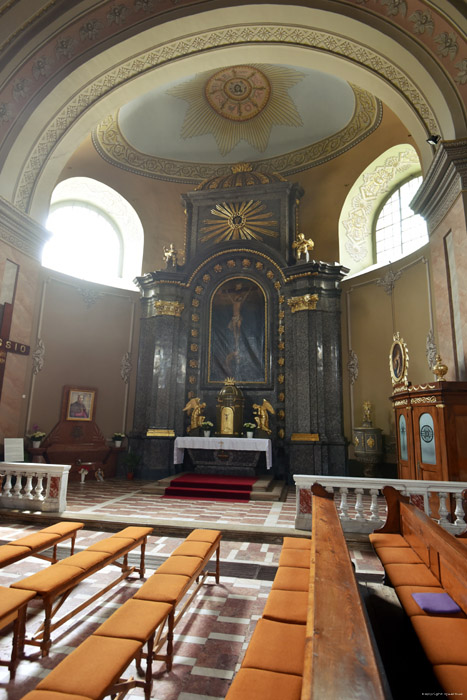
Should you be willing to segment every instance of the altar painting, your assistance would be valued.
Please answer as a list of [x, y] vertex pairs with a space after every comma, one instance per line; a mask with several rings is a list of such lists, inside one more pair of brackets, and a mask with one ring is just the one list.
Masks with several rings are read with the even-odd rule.
[[267, 383], [268, 336], [267, 331], [267, 301], [263, 289], [253, 281], [245, 278], [233, 278], [221, 284], [213, 294], [210, 305], [209, 330], [208, 382], [223, 382], [228, 376], [240, 383]]

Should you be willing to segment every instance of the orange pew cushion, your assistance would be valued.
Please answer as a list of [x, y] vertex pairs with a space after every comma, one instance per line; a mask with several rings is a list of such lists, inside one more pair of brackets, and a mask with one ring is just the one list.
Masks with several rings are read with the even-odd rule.
[[308, 591], [309, 587], [310, 572], [309, 569], [305, 569], [281, 566], [278, 569], [272, 585], [272, 589], [288, 590], [293, 591]]
[[458, 697], [467, 697], [467, 665], [459, 665], [447, 664], [445, 665], [434, 665], [434, 672], [441, 686], [449, 696]]
[[151, 635], [166, 619], [172, 609], [171, 605], [167, 603], [147, 601], [143, 600], [129, 599], [114, 612], [110, 616], [94, 633], [95, 635], [130, 639], [145, 643]]
[[267, 598], [263, 613], [264, 618], [281, 622], [297, 624], [306, 624], [307, 620], [308, 600], [308, 592], [300, 591], [276, 590], [271, 590]]
[[198, 557], [202, 559], [209, 553], [213, 546], [211, 543], [207, 542], [189, 541], [191, 542], [184, 542], [180, 545], [172, 552], [171, 556], [194, 556]]
[[190, 581], [190, 577], [180, 575], [154, 574], [148, 578], [148, 579], [133, 596], [134, 599], [161, 602], [165, 602], [174, 605], [182, 598], [189, 587]]
[[7, 544], [0, 546], [0, 567], [8, 566], [8, 565], [17, 561], [31, 554], [31, 548], [24, 546], [11, 545]]
[[163, 574], [182, 575], [192, 577], [198, 572], [201, 571], [203, 562], [202, 558], [193, 556], [175, 556], [177, 557], [170, 556], [164, 563], [159, 566], [153, 575]]
[[110, 555], [104, 552], [94, 552], [82, 551], [57, 562], [56, 565], [59, 566], [65, 565], [70, 566], [75, 566], [82, 569], [84, 572], [96, 566], [102, 565], [105, 561], [111, 559]]
[[154, 528], [150, 527], [130, 526], [110, 536], [113, 538], [126, 538], [133, 539], [134, 542], [142, 537], [148, 536], [152, 534]]
[[33, 550], [45, 548], [54, 544], [57, 540], [59, 538], [58, 535], [50, 532], [46, 533], [38, 532], [26, 536], [10, 543], [15, 546], [25, 546]]
[[[432, 614], [428, 613], [421, 608], [412, 597], [412, 593], [441, 593], [445, 590], [443, 588], [415, 586], [399, 586], [394, 589], [406, 613], [410, 617], [415, 615], [428, 616], [426, 615], [432, 616]], [[458, 613], [450, 614], [449, 617], [462, 618], [466, 617], [465, 613], [461, 612]], [[441, 615], [436, 614], [436, 618]]]
[[37, 690], [50, 690], [81, 695], [98, 700], [113, 683], [120, 678], [123, 672], [142, 646], [140, 642], [127, 639], [118, 639], [91, 635], [66, 657], [37, 685]]
[[55, 564], [43, 570], [12, 584], [12, 588], [24, 589], [28, 590], [35, 591], [40, 595], [48, 594], [57, 591], [65, 590], [68, 583], [72, 582], [75, 578], [79, 578], [83, 576], [83, 570], [77, 567], [65, 565], [60, 565]]
[[291, 537], [283, 537], [283, 549], [302, 549], [311, 550], [311, 538]]
[[300, 700], [302, 680], [299, 676], [254, 669], [246, 668], [241, 668], [236, 674], [227, 694], [225, 700]]
[[23, 696], [22, 700], [91, 700], [85, 696], [66, 693], [61, 693], [52, 691], [44, 690], [33, 690]]
[[116, 555], [120, 552], [124, 553], [126, 551], [134, 545], [134, 539], [128, 538], [109, 537], [88, 547], [87, 546], [87, 551], [92, 551], [105, 552], [109, 554]]
[[15, 619], [10, 617], [17, 609], [30, 600], [35, 597], [35, 593], [33, 591], [21, 590], [17, 590], [10, 588], [0, 586], [0, 627], [9, 623], [10, 619]]
[[399, 534], [393, 533], [371, 533], [369, 536], [370, 541], [375, 548], [377, 549], [382, 546], [397, 547], [408, 547], [410, 546], [403, 536]]
[[242, 663], [242, 668], [253, 668], [301, 676], [303, 671], [306, 629], [304, 625], [290, 624], [264, 619], [260, 619], [257, 623]]
[[186, 541], [197, 541], [214, 543], [221, 538], [221, 532], [217, 530], [201, 529], [195, 529], [186, 537]]
[[453, 664], [458, 665], [467, 665], [467, 619], [433, 616], [412, 616], [411, 621], [429, 661], [433, 665]]
[[377, 554], [381, 561], [384, 565], [393, 563], [419, 564], [424, 562], [421, 559], [411, 547], [395, 547], [381, 546], [377, 548]]
[[302, 568], [310, 568], [310, 550], [293, 549], [281, 549], [279, 561], [279, 566]]
[[400, 564], [393, 563], [385, 565], [385, 570], [390, 580], [395, 587], [403, 585], [424, 586], [430, 587], [430, 586], [438, 588], [440, 583], [425, 564]]
[[80, 529], [84, 527], [84, 523], [78, 522], [67, 522], [63, 521], [47, 527], [42, 529], [41, 528], [41, 532], [48, 533], [48, 532], [56, 534], [60, 536], [64, 536], [68, 534], [72, 534]]

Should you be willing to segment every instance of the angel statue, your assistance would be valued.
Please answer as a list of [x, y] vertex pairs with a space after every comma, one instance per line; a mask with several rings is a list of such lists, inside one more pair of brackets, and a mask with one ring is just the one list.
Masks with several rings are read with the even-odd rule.
[[174, 247], [172, 242], [169, 247], [163, 245], [163, 257], [166, 264], [167, 269], [177, 267], [177, 252]]
[[292, 242], [292, 247], [296, 252], [296, 256], [297, 260], [300, 260], [302, 253], [304, 256], [307, 263], [309, 260], [309, 253], [314, 247], [314, 241], [310, 238], [305, 240], [305, 236], [303, 233], [299, 233], [296, 239]]
[[202, 413], [206, 407], [206, 403], [201, 402], [200, 398], [196, 397], [191, 399], [186, 405], [183, 410], [187, 412], [190, 417], [190, 426], [187, 431], [189, 432], [195, 429], [200, 428], [206, 417]]
[[257, 404], [253, 404], [253, 410], [255, 414], [255, 421], [257, 425], [258, 429], [270, 434], [272, 432], [269, 428], [269, 419], [268, 412], [275, 415], [275, 411], [271, 404], [264, 398], [262, 405]]

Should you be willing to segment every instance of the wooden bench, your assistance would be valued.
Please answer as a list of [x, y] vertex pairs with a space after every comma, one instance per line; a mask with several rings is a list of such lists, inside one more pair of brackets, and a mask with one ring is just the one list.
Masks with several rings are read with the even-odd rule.
[[[57, 545], [66, 540], [71, 540], [70, 545], [70, 555], [74, 553], [75, 540], [78, 531], [84, 527], [84, 524], [79, 522], [68, 522], [64, 521], [55, 524], [0, 546], [0, 568], [7, 566], [23, 559], [29, 556], [33, 556], [54, 563], [57, 561]], [[46, 549], [53, 548], [52, 557], [43, 553]]]
[[[192, 532], [135, 594], [114, 612], [92, 635], [81, 644], [39, 683], [35, 689], [24, 696], [23, 700], [98, 700], [109, 694], [121, 698], [131, 689], [137, 687], [143, 688], [146, 700], [151, 697], [153, 681], [152, 663], [155, 658], [166, 661], [167, 670], [171, 669], [173, 658], [173, 628], [208, 575], [213, 575], [219, 583], [220, 569], [220, 531], [200, 530]], [[134, 659], [144, 680], [121, 677]], [[207, 572], [207, 563], [216, 554], [215, 572]], [[189, 597], [175, 617], [175, 609], [187, 592]], [[170, 638], [166, 655], [158, 657], [157, 653]], [[163, 631], [168, 624], [170, 630], [162, 640]], [[196, 583], [195, 591], [189, 591], [191, 583]], [[146, 658], [146, 669], [142, 670], [141, 663]], [[171, 573], [180, 570], [184, 573]]]
[[284, 538], [277, 572], [261, 618], [256, 626], [241, 665], [226, 696], [226, 700], [322, 700], [338, 700], [356, 698], [378, 700], [387, 696], [349, 554], [333, 499], [321, 486], [313, 485], [312, 538]]
[[0, 629], [3, 629], [13, 623], [12, 649], [10, 659], [0, 661], [0, 665], [9, 667], [11, 681], [15, 676], [17, 664], [23, 653], [25, 630], [25, 623], [27, 603], [34, 597], [34, 593], [29, 591], [16, 591], [6, 587], [0, 586]]
[[438, 681], [447, 694], [467, 694], [467, 549], [461, 541], [446, 531], [392, 487], [385, 487], [383, 491], [388, 505], [388, 516], [384, 526], [370, 535], [370, 539], [384, 567], [385, 572], [413, 626]]
[[[34, 592], [34, 598], [41, 599], [44, 612], [44, 621], [33, 636], [24, 638], [25, 644], [40, 647], [42, 656], [48, 656], [51, 644], [51, 633], [82, 610], [90, 605], [116, 585], [135, 571], [139, 572], [140, 578], [144, 578], [145, 566], [145, 549], [147, 537], [152, 533], [153, 528], [131, 526], [90, 546], [83, 550], [54, 564], [50, 567], [14, 583], [10, 587], [14, 589]], [[121, 574], [102, 589], [59, 619], [54, 621], [54, 617], [76, 587], [90, 576], [110, 564], [118, 566], [121, 570]], [[139, 546], [141, 550], [139, 568], [128, 565], [128, 553]]]

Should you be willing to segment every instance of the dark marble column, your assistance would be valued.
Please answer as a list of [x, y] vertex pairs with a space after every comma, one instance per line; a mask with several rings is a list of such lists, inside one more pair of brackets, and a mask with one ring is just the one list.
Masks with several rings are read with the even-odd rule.
[[344, 475], [346, 471], [346, 448], [343, 430], [340, 299], [339, 283], [347, 270], [341, 266], [315, 262], [299, 264], [285, 271], [291, 282], [287, 286], [287, 310], [285, 319], [286, 333], [286, 437], [289, 447], [290, 474]]
[[173, 437], [161, 435], [157, 436], [147, 435], [153, 429], [160, 431], [173, 431], [174, 435], [183, 432], [183, 414], [180, 410], [184, 400], [186, 373], [186, 356], [187, 334], [185, 291], [177, 273], [153, 273], [138, 280], [143, 293], [142, 300], [142, 312], [133, 432], [130, 438], [130, 448], [140, 454], [141, 460], [138, 476], [146, 478], [173, 471]]

